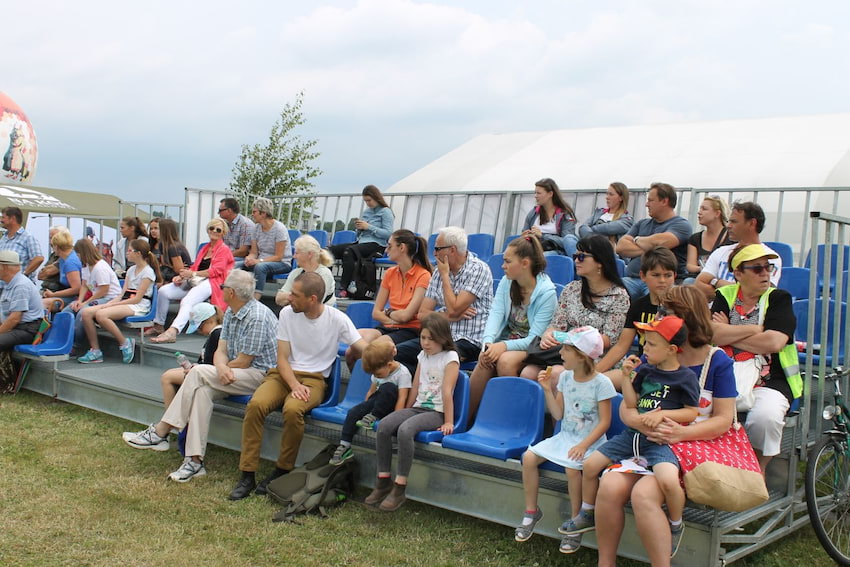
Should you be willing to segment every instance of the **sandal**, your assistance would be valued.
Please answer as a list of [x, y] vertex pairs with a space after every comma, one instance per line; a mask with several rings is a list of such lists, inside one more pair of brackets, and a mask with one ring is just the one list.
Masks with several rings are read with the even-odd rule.
[[533, 516], [524, 516], [524, 521], [527, 517], [532, 521], [527, 524], [523, 523], [515, 529], [515, 541], [520, 542], [524, 542], [531, 538], [534, 532], [534, 529], [538, 522], [543, 518], [543, 513], [538, 507]]
[[573, 535], [563, 535], [559, 547], [559, 551], [564, 554], [571, 554], [576, 552], [581, 546], [582, 534], [577, 534]]
[[151, 343], [159, 344], [170, 343], [175, 343], [177, 333], [173, 333], [169, 330], [167, 330], [156, 337], [149, 339]]
[[159, 335], [165, 332], [165, 329], [163, 325], [155, 324], [144, 331], [144, 336], [149, 336]]

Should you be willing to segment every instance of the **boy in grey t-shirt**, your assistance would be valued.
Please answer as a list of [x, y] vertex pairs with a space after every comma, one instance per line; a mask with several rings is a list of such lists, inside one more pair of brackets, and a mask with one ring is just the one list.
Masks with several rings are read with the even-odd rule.
[[359, 426], [370, 430], [376, 421], [397, 410], [404, 408], [412, 385], [412, 376], [405, 366], [394, 360], [396, 353], [395, 345], [391, 341], [378, 339], [367, 346], [364, 350], [361, 361], [363, 370], [372, 374], [370, 387], [363, 402], [350, 409], [343, 425], [340, 443], [329, 462], [336, 467], [354, 456], [350, 445]]

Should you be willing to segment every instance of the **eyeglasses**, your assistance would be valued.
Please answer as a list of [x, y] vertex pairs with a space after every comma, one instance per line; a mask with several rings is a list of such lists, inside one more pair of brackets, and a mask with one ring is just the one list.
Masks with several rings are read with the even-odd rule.
[[591, 254], [583, 252], [577, 252], [579, 253], [574, 253], [572, 257], [573, 257], [574, 261], [582, 262], [586, 259], [589, 258], [593, 259], [593, 256]]
[[765, 265], [744, 266], [740, 266], [740, 270], [751, 270], [754, 274], [759, 275], [765, 271], [769, 274], [773, 273], [776, 269], [776, 266], [772, 264], [763, 264]]
[[434, 251], [437, 252], [446, 249], [450, 248], [454, 245], [449, 245], [445, 246], [436, 246], [434, 247]]
[[219, 286], [221, 290], [228, 289], [226, 288], [230, 288], [233, 289], [231, 287], [224, 284], [220, 284], [220, 286]]
[[219, 213], [224, 212], [230, 209], [226, 208], [219, 208], [218, 211]]
[[207, 227], [207, 231], [219, 233], [223, 233], [223, 229], [219, 227]]

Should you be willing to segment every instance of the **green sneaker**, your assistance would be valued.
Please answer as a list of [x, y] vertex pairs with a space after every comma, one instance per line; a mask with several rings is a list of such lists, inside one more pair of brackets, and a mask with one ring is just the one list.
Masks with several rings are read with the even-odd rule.
[[355, 423], [357, 426], [371, 431], [374, 427], [374, 423], [378, 421], [378, 418], [371, 413], [369, 413]]
[[351, 446], [345, 446], [340, 444], [336, 449], [333, 455], [329, 460], [329, 464], [333, 466], [341, 466], [344, 462], [353, 458], [353, 452]]

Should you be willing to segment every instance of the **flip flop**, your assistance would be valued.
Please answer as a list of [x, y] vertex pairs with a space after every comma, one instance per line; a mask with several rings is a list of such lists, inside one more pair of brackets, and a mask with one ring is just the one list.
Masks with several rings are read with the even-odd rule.
[[176, 336], [166, 331], [158, 336], [151, 339], [150, 340], [151, 343], [159, 344], [172, 343], [176, 343]]

